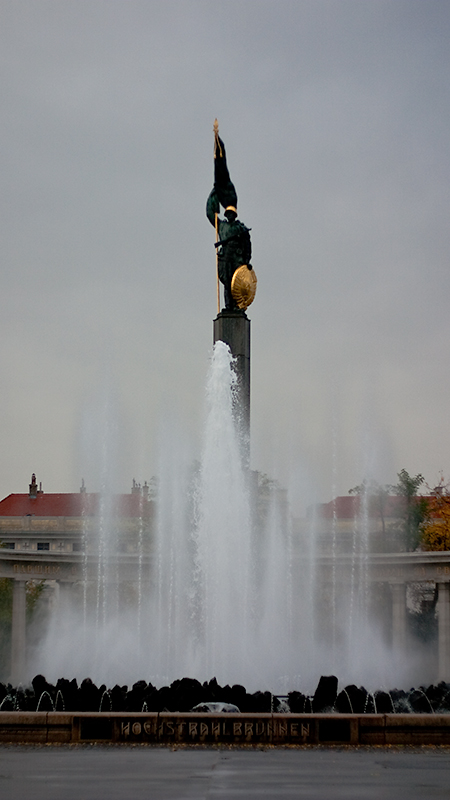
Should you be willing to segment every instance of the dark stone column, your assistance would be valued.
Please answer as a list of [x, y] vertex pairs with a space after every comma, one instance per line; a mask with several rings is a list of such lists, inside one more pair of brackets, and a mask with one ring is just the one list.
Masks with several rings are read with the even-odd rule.
[[235, 369], [238, 381], [238, 388], [236, 410], [236, 417], [242, 436], [244, 460], [248, 466], [249, 460], [250, 432], [250, 321], [244, 312], [223, 309], [214, 321], [213, 334], [214, 344], [218, 341], [224, 341], [230, 348], [231, 352], [235, 359]]

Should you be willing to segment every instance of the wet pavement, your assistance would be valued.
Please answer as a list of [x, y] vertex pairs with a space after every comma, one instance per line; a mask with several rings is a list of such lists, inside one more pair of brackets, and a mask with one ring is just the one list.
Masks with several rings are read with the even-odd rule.
[[163, 748], [144, 746], [4, 746], [0, 747], [0, 800], [145, 800], [219, 800], [275, 798], [307, 798], [325, 800], [430, 800], [434, 798], [450, 798], [450, 748], [291, 748], [287, 749]]

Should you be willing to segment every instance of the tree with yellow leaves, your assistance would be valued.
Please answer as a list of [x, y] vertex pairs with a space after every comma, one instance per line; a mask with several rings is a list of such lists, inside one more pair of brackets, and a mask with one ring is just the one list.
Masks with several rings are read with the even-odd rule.
[[430, 496], [428, 500], [428, 508], [429, 512], [427, 522], [423, 525], [422, 532], [422, 549], [430, 551], [450, 551], [450, 485], [445, 483], [442, 476], [437, 487], [430, 491]]

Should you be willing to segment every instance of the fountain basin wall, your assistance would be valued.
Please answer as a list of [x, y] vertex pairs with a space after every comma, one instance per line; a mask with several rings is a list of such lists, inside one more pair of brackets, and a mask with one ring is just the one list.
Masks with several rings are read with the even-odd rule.
[[270, 745], [278, 746], [293, 745], [416, 745], [450, 745], [450, 715], [338, 715], [316, 714], [306, 715], [284, 714], [212, 714], [146, 713], [126, 714], [90, 713], [68, 714], [64, 712], [5, 712], [0, 717], [0, 743], [80, 744], [94, 742], [105, 744], [192, 745], [218, 745], [247, 746]]

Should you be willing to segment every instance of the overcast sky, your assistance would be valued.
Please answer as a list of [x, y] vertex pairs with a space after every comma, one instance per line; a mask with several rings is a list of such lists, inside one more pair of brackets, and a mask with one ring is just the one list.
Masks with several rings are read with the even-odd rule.
[[90, 491], [99, 490], [100, 463], [106, 456], [115, 489], [129, 492], [133, 477], [142, 482], [158, 472], [159, 449], [174, 442], [198, 455], [201, 437], [204, 389], [216, 309], [214, 234], [203, 209], [213, 180], [213, 121], [217, 115], [239, 201], [240, 218], [251, 228], [258, 293], [248, 313], [252, 323], [252, 466], [284, 482], [300, 509], [306, 498], [327, 501], [369, 476], [392, 483], [400, 469], [423, 473], [430, 484], [450, 475], [450, 280], [449, 259], [450, 3], [446, 0], [213, 0], [0, 0], [2, 214], [0, 456], [0, 495], [26, 491], [33, 470], [47, 492], [78, 491], [83, 476]]

